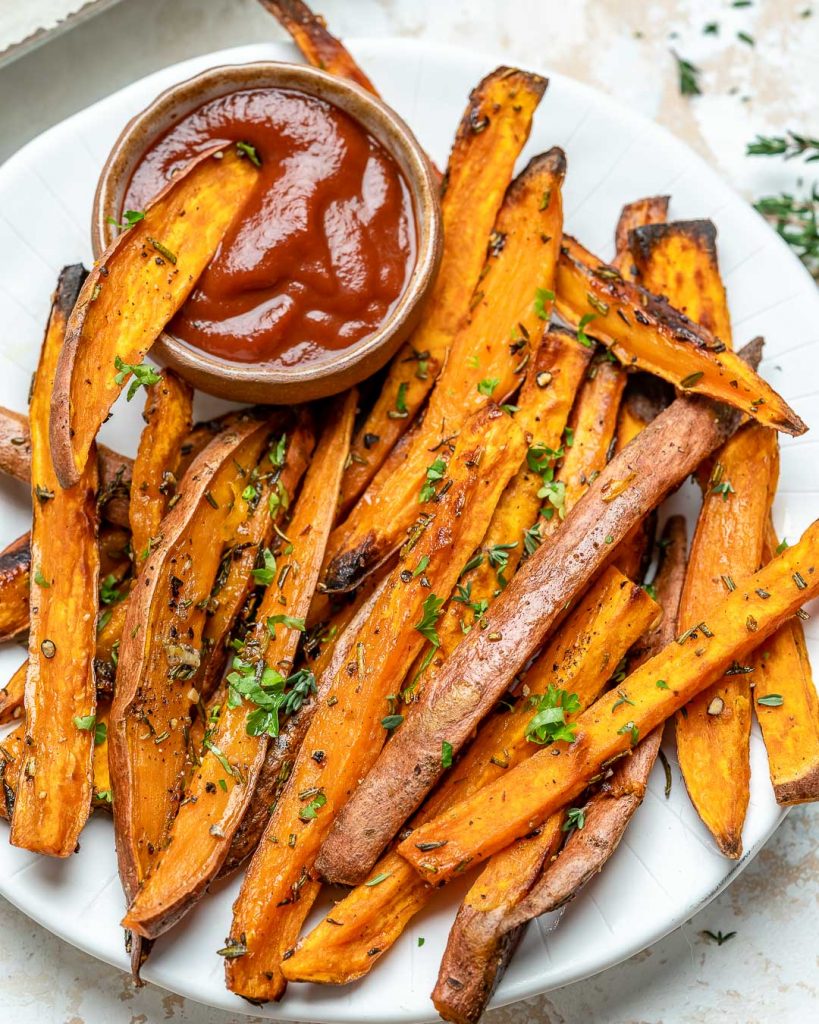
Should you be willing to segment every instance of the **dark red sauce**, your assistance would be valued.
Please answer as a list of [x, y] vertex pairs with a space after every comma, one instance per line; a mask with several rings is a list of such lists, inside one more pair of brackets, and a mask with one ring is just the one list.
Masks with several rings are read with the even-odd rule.
[[234, 223], [185, 306], [169, 325], [172, 333], [192, 346], [231, 361], [288, 365], [319, 359], [329, 350], [345, 349], [378, 328], [400, 298], [415, 263], [416, 235], [408, 186], [394, 160], [364, 128], [334, 105], [299, 92], [272, 88], [240, 91], [206, 104], [176, 124], [145, 153], [129, 185], [123, 209], [141, 210], [178, 169], [212, 144], [245, 142], [254, 148], [261, 162], [259, 181], [241, 217]]

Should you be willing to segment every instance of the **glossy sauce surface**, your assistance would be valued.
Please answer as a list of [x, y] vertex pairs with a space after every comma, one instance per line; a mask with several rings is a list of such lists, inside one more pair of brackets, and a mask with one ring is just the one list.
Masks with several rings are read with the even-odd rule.
[[408, 186], [393, 158], [362, 126], [332, 104], [296, 91], [272, 88], [240, 91], [209, 102], [180, 121], [146, 151], [129, 184], [123, 209], [142, 210], [171, 176], [197, 154], [219, 142], [250, 144], [261, 162], [259, 181], [241, 217], [232, 226], [188, 301], [169, 326], [170, 332], [195, 348], [235, 362], [291, 365], [320, 359], [329, 351], [345, 348], [376, 331], [400, 298], [415, 263], [416, 235]]

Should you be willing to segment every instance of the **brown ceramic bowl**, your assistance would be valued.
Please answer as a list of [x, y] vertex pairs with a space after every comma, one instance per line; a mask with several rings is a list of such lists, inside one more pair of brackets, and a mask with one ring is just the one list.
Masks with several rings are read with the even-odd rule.
[[187, 114], [207, 102], [239, 90], [271, 86], [296, 90], [331, 102], [356, 120], [382, 144], [400, 167], [409, 187], [417, 231], [417, 257], [415, 266], [399, 302], [378, 330], [346, 349], [327, 354], [322, 360], [286, 368], [232, 363], [190, 347], [166, 331], [162, 333], [151, 350], [152, 357], [175, 370], [197, 388], [214, 395], [242, 402], [293, 403], [312, 400], [343, 391], [381, 368], [415, 327], [424, 301], [437, 273], [442, 247], [442, 227], [437, 182], [422, 148], [404, 121], [386, 105], [356, 85], [310, 67], [280, 62], [261, 62], [213, 68], [168, 89], [126, 125], [108, 157], [98, 183], [93, 207], [92, 240], [95, 258], [105, 250], [117, 233], [107, 218], [119, 220], [128, 183], [138, 162], [151, 143]]

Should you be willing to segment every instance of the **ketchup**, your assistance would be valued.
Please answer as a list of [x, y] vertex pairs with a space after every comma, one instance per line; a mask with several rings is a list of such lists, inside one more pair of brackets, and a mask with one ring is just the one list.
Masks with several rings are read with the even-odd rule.
[[194, 156], [217, 143], [236, 144], [261, 165], [256, 186], [241, 216], [233, 224], [187, 302], [168, 327], [171, 333], [193, 347], [234, 362], [290, 365], [320, 359], [327, 351], [349, 347], [378, 328], [398, 301], [415, 264], [416, 234], [408, 186], [393, 158], [360, 124], [331, 103], [293, 90], [266, 88], [235, 92], [210, 102], [183, 118], [145, 152], [129, 184], [123, 208], [139, 210]]

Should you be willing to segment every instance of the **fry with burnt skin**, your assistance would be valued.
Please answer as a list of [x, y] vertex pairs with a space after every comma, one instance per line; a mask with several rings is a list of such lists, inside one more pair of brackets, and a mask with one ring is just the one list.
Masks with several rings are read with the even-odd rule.
[[717, 234], [715, 225], [707, 219], [663, 224], [651, 224], [636, 228], [629, 237], [630, 252], [640, 277], [640, 284], [653, 294], [668, 297], [675, 308], [730, 347], [732, 334], [725, 289], [719, 272], [716, 242]]
[[366, 90], [377, 95], [375, 87], [341, 42], [329, 32], [323, 18], [314, 14], [302, 0], [259, 0], [262, 4], [279, 22], [291, 36], [301, 52], [310, 64], [339, 77], [351, 80]]
[[[528, 700], [553, 688], [586, 695], [589, 701], [601, 691], [625, 652], [656, 616], [658, 609], [645, 592], [626, 581], [615, 569], [606, 570], [522, 678], [529, 696], [520, 697], [512, 712], [487, 719], [471, 744], [412, 822], [416, 826], [499, 776], [539, 748], [526, 738], [526, 728], [533, 714]], [[282, 966], [287, 979], [338, 984], [350, 982], [368, 972], [380, 956], [389, 950], [410, 921], [429, 901], [433, 892], [394, 851], [384, 855], [372, 871], [374, 877], [386, 876], [378, 886], [360, 885], [335, 907], [331, 922], [322, 922], [301, 941], [294, 954]]]
[[93, 666], [96, 633], [99, 562], [96, 501], [98, 481], [96, 455], [91, 442], [91, 459], [72, 489], [60, 489], [53, 467], [48, 428], [53, 384], [70, 313], [85, 276], [84, 268], [76, 264], [60, 273], [30, 398], [32, 524], [30, 618], [27, 671], [25, 688], [26, 758], [17, 786], [10, 835], [11, 844], [58, 858], [72, 855], [90, 809], [93, 736], [96, 695]]
[[228, 945], [240, 940], [246, 953], [226, 958], [227, 988], [253, 1000], [279, 999], [286, 987], [280, 964], [296, 938], [321, 885], [313, 874], [313, 861], [333, 817], [373, 762], [391, 730], [400, 730], [403, 716], [396, 714], [395, 682], [402, 677], [425, 640], [433, 637], [441, 602], [436, 594], [449, 592], [464, 561], [484, 533], [501, 492], [523, 458], [524, 442], [521, 432], [505, 414], [493, 406], [476, 412], [463, 426], [449, 468], [451, 485], [435, 505], [435, 514], [404, 548], [402, 558], [389, 576], [380, 597], [355, 639], [353, 660], [337, 667], [331, 681], [321, 680], [326, 696], [318, 705], [286, 785], [273, 810], [267, 829], [250, 865], [236, 903]]
[[51, 420], [51, 446], [57, 480], [66, 488], [76, 482], [88, 459], [90, 446], [116, 398], [130, 380], [129, 392], [152, 378], [152, 370], [140, 363], [166, 324], [185, 301], [256, 182], [257, 170], [251, 161], [233, 150], [211, 150], [191, 161], [148, 205], [143, 218], [120, 234], [98, 260], [85, 283], [69, 319], [65, 342], [56, 372]]
[[0, 642], [8, 642], [26, 631], [29, 623], [30, 558], [30, 535], [25, 535], [10, 543], [0, 554]]
[[441, 205], [444, 234], [443, 253], [439, 273], [412, 339], [394, 356], [378, 398], [356, 434], [342, 487], [340, 513], [343, 517], [368, 487], [394, 447], [413, 422], [447, 360], [450, 345], [464, 317], [469, 316], [488, 256], [504, 246], [503, 228], [495, 223], [518, 157], [528, 137], [534, 112], [547, 88], [547, 80], [536, 75], [502, 66], [483, 79], [472, 93], [456, 134], [445, 177]]
[[527, 369], [527, 376], [515, 404], [515, 421], [529, 439], [527, 458], [507, 486], [498, 504], [480, 548], [470, 558], [442, 615], [438, 631], [439, 644], [430, 663], [425, 652], [419, 657], [418, 666], [410, 674], [412, 692], [421, 677], [421, 667], [427, 659], [426, 671], [432, 671], [457, 645], [469, 629], [480, 622], [489, 606], [515, 572], [524, 554], [531, 553], [538, 541], [536, 522], [541, 504], [540, 490], [546, 485], [538, 467], [547, 451], [556, 451], [559, 447], [578, 386], [591, 358], [591, 351], [578, 344], [573, 334], [557, 327], [546, 331]]
[[310, 671], [292, 674], [295, 654], [304, 625], [304, 619], [320, 570], [325, 546], [335, 514], [335, 499], [348, 452], [358, 394], [354, 389], [335, 405], [309, 468], [286, 535], [276, 552], [266, 551], [263, 568], [255, 572], [266, 588], [256, 611], [256, 621], [237, 649], [226, 694], [216, 693], [221, 703], [209, 709], [209, 722], [200, 761], [186, 787], [178, 815], [171, 826], [167, 846], [130, 905], [122, 926], [148, 938], [157, 938], [193, 907], [219, 872], [240, 821], [244, 816], [266, 753], [269, 737], [279, 735], [279, 718], [298, 710], [314, 685]]
[[323, 585], [327, 591], [352, 590], [396, 549], [411, 526], [419, 506], [429, 506], [444, 478], [451, 442], [469, 414], [493, 402], [503, 402], [518, 386], [531, 355], [530, 338], [537, 338], [549, 316], [562, 221], [561, 185], [565, 172], [565, 156], [557, 149], [533, 159], [508, 189], [494, 228], [503, 242], [490, 250], [479, 288], [473, 295], [471, 316], [453, 338], [446, 367], [436, 383], [423, 422], [414, 430], [400, 467], [385, 475], [379, 475], [345, 521], [334, 530], [329, 547]]
[[[627, 754], [640, 739], [727, 672], [734, 673], [749, 655], [802, 605], [819, 593], [819, 520], [807, 528], [799, 542], [777, 557], [723, 599], [704, 608], [702, 624], [683, 635], [627, 677], [621, 686], [605, 695], [579, 717], [574, 742], [560, 749], [560, 757], [551, 756], [551, 750], [542, 750], [500, 779], [420, 828], [398, 846], [398, 850], [431, 885], [445, 884], [468, 866], [479, 862], [538, 826], [550, 813], [574, 799], [611, 761]], [[757, 630], [751, 633], [743, 626], [749, 614], [757, 621]], [[623, 702], [617, 691], [624, 691], [632, 703]], [[503, 814], [496, 810], [502, 800]]]
[[[429, 683], [412, 717], [393, 739], [338, 818], [322, 855], [332, 850], [333, 878], [362, 880], [401, 825], [419, 805], [441, 774], [440, 753], [442, 740], [448, 740], [455, 754], [565, 611], [566, 604], [577, 597], [631, 529], [733, 432], [738, 414], [701, 398], [678, 398], [603, 470], [567, 517], [553, 544], [541, 546], [518, 572], [487, 614], [487, 629], [470, 632]], [[759, 344], [745, 352], [748, 358], [759, 358]]]
[[[803, 626], [798, 616], [785, 623], [756, 653], [754, 660], [754, 706], [767, 750], [770, 776], [777, 802], [784, 805], [819, 800], [819, 703], [807, 652]], [[777, 539], [773, 526], [769, 521], [763, 544], [763, 560], [768, 561], [784, 547]]]
[[636, 280], [639, 276], [639, 270], [634, 266], [629, 247], [629, 236], [631, 231], [646, 224], [664, 223], [667, 219], [670, 196], [657, 196], [642, 198], [625, 205], [622, 210], [615, 229], [615, 256], [611, 265], [619, 271], [625, 280]]
[[[630, 820], [640, 803], [662, 739], [662, 727], [658, 727], [638, 745], [631, 757], [625, 758], [601, 787], [567, 823], [564, 810], [550, 817], [536, 840], [522, 839], [493, 857], [467, 895], [452, 926], [432, 998], [438, 1012], [446, 1021], [475, 1022], [480, 1018], [517, 945], [525, 922], [533, 915], [521, 916], [520, 907], [544, 906], [538, 913], [554, 910], [576, 896], [581, 886], [600, 870], [616, 848]], [[680, 517], [672, 517], [665, 526], [661, 565], [653, 582], [663, 615], [632, 651], [633, 665], [648, 659], [674, 639], [678, 604], [685, 574], [686, 552], [685, 521]], [[570, 838], [554, 862], [550, 862], [555, 836], [563, 837], [568, 829]], [[537, 878], [540, 863], [546, 866]], [[517, 922], [509, 927], [510, 916]]]
[[757, 373], [703, 327], [699, 326], [662, 300], [622, 278], [614, 268], [608, 267], [569, 236], [564, 236], [557, 273], [557, 312], [574, 327], [585, 320], [586, 330], [609, 348], [625, 366], [647, 370], [686, 392], [703, 394], [741, 410], [762, 424], [797, 436], [808, 429], [798, 416]]
[[[162, 534], [140, 573], [141, 582], [130, 596], [117, 669], [117, 685], [109, 726], [111, 776], [114, 795], [115, 829], [120, 877], [129, 903], [161, 851], [177, 808], [186, 765], [191, 711], [200, 699], [197, 688], [202, 662], [202, 643], [207, 604], [222, 554], [218, 538], [230, 518], [239, 514], [236, 496], [244, 486], [243, 467], [255, 465], [276, 439], [277, 420], [263, 421], [251, 417], [216, 438], [200, 453], [181, 484], [179, 501], [162, 522]], [[135, 974], [141, 962], [140, 942], [134, 937], [132, 953]]]
[[173, 372], [166, 370], [153, 385], [148, 386], [144, 417], [146, 425], [141, 434], [139, 446], [133, 468], [129, 512], [134, 563], [138, 567], [149, 555], [151, 538], [158, 536], [160, 522], [175, 491], [177, 463], [180, 449], [192, 427], [192, 389]]
[[[703, 610], [719, 595], [742, 584], [762, 561], [763, 540], [778, 472], [778, 452], [775, 432], [753, 423], [742, 428], [720, 449], [708, 482], [693, 541], [678, 623], [680, 634], [702, 620]], [[737, 672], [703, 691], [676, 716], [675, 727], [679, 763], [691, 801], [725, 857], [738, 858], [742, 850], [741, 833], [750, 793], [749, 739], [752, 713], [750, 675]]]

